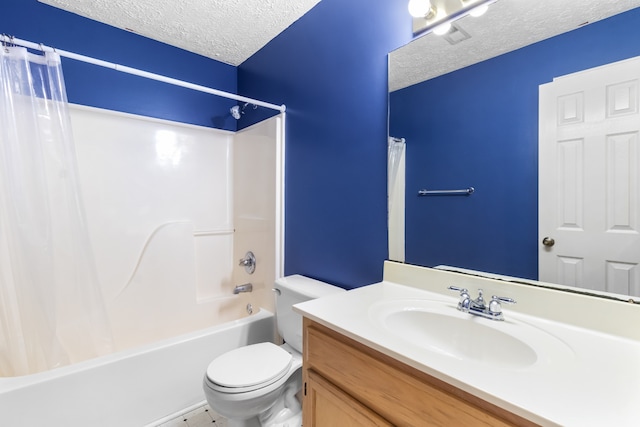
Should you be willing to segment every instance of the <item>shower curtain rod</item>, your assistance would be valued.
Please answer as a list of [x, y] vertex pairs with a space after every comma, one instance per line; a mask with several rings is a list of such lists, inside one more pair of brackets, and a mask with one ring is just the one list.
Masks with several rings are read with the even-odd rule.
[[122, 72], [170, 84], [187, 88], [198, 91], [223, 97], [241, 102], [244, 102], [282, 112], [285, 112], [286, 108], [285, 104], [279, 105], [273, 104], [242, 96], [199, 85], [145, 71], [117, 64], [70, 52], [12, 37], [0, 33], [0, 41], [4, 43], [18, 45], [36, 50], [54, 52], [60, 56], [92, 64]]

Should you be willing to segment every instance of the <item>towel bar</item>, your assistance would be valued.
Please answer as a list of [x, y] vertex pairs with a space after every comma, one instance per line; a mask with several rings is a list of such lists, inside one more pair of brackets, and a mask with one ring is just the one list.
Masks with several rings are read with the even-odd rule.
[[470, 195], [475, 191], [473, 187], [469, 187], [469, 188], [457, 190], [429, 190], [423, 189], [418, 191], [418, 196], [428, 196], [449, 195], [462, 195], [466, 196]]

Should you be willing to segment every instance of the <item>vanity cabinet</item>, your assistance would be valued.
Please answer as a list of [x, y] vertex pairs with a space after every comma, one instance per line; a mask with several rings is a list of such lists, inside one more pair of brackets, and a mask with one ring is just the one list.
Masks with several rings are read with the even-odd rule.
[[457, 388], [309, 319], [304, 317], [303, 412], [303, 426], [308, 427], [391, 426], [463, 426], [467, 427], [536, 426], [533, 423]]

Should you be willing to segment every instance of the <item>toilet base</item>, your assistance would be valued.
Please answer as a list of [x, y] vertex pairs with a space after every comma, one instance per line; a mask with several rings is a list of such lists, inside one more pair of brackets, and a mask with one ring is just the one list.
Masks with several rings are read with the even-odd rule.
[[293, 412], [287, 408], [285, 408], [271, 420], [261, 421], [259, 417], [255, 417], [243, 420], [237, 420], [227, 419], [227, 427], [302, 427], [302, 412]]
[[238, 420], [228, 419], [226, 423], [227, 427], [261, 427], [261, 425], [257, 417], [253, 417], [253, 418], [242, 420]]
[[[261, 426], [266, 427], [302, 427], [302, 412], [296, 413], [292, 413], [288, 409], [284, 409], [281, 417], [278, 417], [278, 420], [272, 423], [264, 424]], [[283, 413], [287, 411], [289, 413]]]
[[302, 407], [300, 401], [297, 396], [302, 386], [301, 375], [292, 377], [284, 388], [282, 395], [271, 408], [259, 415], [260, 422], [262, 427], [301, 427], [302, 423]]

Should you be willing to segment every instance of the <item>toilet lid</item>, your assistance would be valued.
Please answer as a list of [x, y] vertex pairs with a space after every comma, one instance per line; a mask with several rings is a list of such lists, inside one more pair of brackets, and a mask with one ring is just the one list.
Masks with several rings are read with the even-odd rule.
[[210, 381], [221, 386], [231, 388], [257, 388], [262, 385], [267, 385], [281, 378], [289, 369], [292, 363], [292, 354], [272, 343], [266, 342], [238, 348], [223, 354], [212, 361], [207, 368], [207, 376]]

